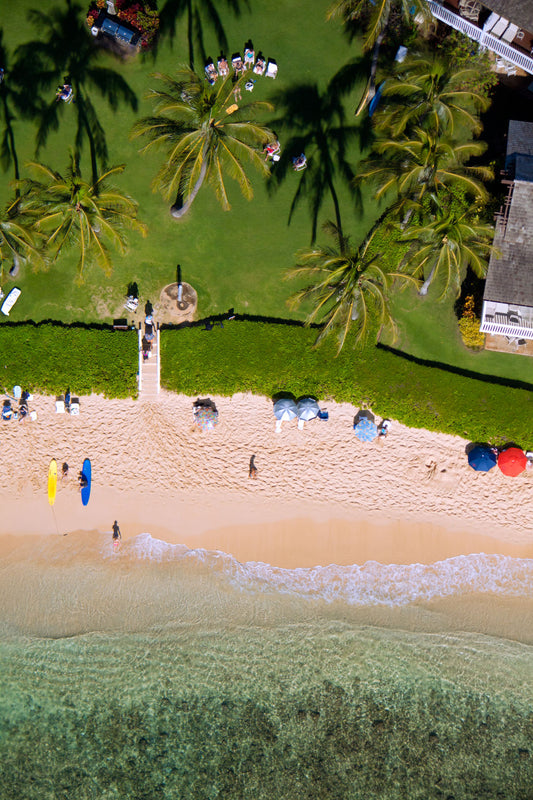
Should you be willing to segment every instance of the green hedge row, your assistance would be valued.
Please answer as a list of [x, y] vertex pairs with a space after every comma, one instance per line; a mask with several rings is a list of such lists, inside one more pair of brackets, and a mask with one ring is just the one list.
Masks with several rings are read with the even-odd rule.
[[[317, 332], [300, 326], [232, 320], [210, 331], [194, 328], [163, 330], [161, 336], [162, 357], [160, 382], [168, 390], [193, 395], [219, 394], [229, 396], [237, 392], [250, 391], [271, 397], [281, 391], [292, 392], [296, 397], [309, 393], [324, 401], [331, 399], [350, 402], [357, 406], [366, 400], [378, 415], [390, 416], [410, 426], [459, 435], [473, 441], [489, 441], [498, 444], [513, 441], [527, 449], [533, 448], [533, 396], [528, 389], [474, 378], [412, 361], [369, 343], [363, 350], [353, 350], [349, 342], [336, 359], [334, 342], [326, 342], [318, 349], [311, 348]], [[69, 386], [73, 394], [101, 393], [109, 397], [129, 397], [137, 394], [137, 332], [28, 323], [20, 325], [0, 324], [0, 389], [19, 384], [25, 389], [52, 394], [64, 392]]]
[[23, 389], [51, 394], [64, 393], [69, 386], [73, 395], [101, 393], [109, 397], [124, 397], [135, 396], [137, 392], [138, 350], [138, 339], [136, 331], [114, 331], [110, 329], [94, 329], [62, 326], [55, 324], [0, 324], [0, 387], [9, 390], [18, 383]]
[[364, 401], [370, 403], [376, 414], [395, 418], [409, 426], [460, 435], [473, 441], [488, 441], [498, 444], [514, 441], [527, 449], [533, 446], [532, 414], [533, 402], [529, 389], [489, 382], [414, 362], [372, 344], [357, 352], [348, 343], [336, 359], [333, 341], [313, 350], [316, 331], [302, 327], [231, 320], [208, 331], [198, 328], [161, 331], [161, 383], [167, 389], [192, 395], [222, 394], [228, 396], [236, 392], [250, 391], [271, 397], [281, 391], [291, 392], [297, 397], [307, 393], [325, 401], [329, 398], [358, 405]]

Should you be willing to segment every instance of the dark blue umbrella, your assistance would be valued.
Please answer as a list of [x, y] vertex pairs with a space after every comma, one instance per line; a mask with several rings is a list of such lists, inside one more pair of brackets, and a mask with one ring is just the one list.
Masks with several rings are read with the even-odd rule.
[[474, 470], [487, 472], [497, 465], [497, 456], [490, 447], [483, 445], [476, 445], [468, 454], [468, 463]]

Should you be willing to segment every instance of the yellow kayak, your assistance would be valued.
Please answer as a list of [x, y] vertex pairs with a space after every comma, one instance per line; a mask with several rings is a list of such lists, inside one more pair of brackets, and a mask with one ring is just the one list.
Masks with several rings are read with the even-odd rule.
[[57, 464], [55, 459], [52, 459], [49, 466], [48, 477], [48, 497], [49, 503], [52, 507], [54, 505], [56, 497], [57, 485]]

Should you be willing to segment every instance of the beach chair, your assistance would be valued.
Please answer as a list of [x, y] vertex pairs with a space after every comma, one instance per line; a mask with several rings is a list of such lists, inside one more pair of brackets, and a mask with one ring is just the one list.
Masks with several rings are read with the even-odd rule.
[[73, 398], [73, 399], [70, 404], [70, 414], [73, 415], [79, 415], [80, 411], [79, 401], [78, 398]]
[[266, 68], [266, 61], [262, 56], [258, 55], [257, 59], [253, 68], [254, 73], [262, 76], [265, 72]]
[[57, 398], [55, 402], [55, 407], [56, 413], [60, 414], [64, 414], [65, 412], [65, 406], [64, 399], [60, 398]]
[[206, 78], [211, 85], [214, 85], [218, 77], [218, 73], [211, 58], [209, 59], [205, 66], [205, 72]]
[[229, 69], [227, 60], [225, 56], [221, 56], [217, 61], [218, 74], [222, 77], [226, 77], [229, 73]]
[[302, 419], [298, 419], [297, 427], [299, 431], [304, 429], [305, 421]]
[[282, 422], [281, 420], [277, 420], [276, 422], [275, 431], [276, 433], [280, 433], [282, 428]]
[[13, 288], [8, 294], [5, 299], [2, 305], [0, 310], [4, 315], [8, 316], [11, 310], [21, 294], [21, 290], [18, 288]]
[[127, 297], [126, 302], [124, 305], [124, 308], [130, 311], [135, 312], [137, 311], [139, 302], [138, 298], [135, 297], [131, 295]]
[[232, 57], [232, 67], [236, 75], [242, 74], [244, 70], [244, 64], [242, 59], [240, 53], [235, 53]]
[[278, 69], [277, 63], [273, 59], [269, 59], [266, 68], [266, 77], [269, 77], [275, 79], [277, 75]]
[[255, 54], [254, 50], [247, 46], [244, 51], [244, 68], [249, 69], [253, 68], [255, 60]]
[[30, 420], [35, 421], [37, 420], [37, 412], [35, 411], [31, 411], [29, 414], [29, 416]]

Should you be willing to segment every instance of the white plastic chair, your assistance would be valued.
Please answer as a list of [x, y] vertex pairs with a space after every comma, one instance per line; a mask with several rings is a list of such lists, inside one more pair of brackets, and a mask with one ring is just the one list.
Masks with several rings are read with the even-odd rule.
[[302, 419], [298, 419], [298, 423], [297, 424], [298, 430], [302, 430], [304, 429], [305, 421]]
[[278, 69], [278, 67], [275, 61], [271, 59], [268, 60], [266, 71], [266, 77], [269, 77], [275, 79], [277, 75]]
[[29, 414], [30, 420], [34, 421], [37, 420], [37, 412], [35, 411], [31, 411]]
[[56, 400], [55, 404], [56, 412], [56, 413], [63, 414], [65, 413], [65, 405], [64, 400]]

